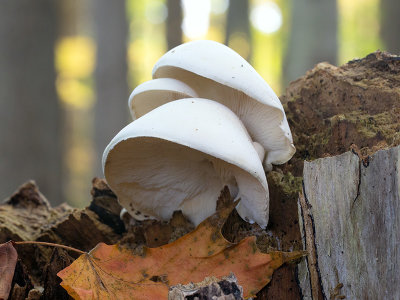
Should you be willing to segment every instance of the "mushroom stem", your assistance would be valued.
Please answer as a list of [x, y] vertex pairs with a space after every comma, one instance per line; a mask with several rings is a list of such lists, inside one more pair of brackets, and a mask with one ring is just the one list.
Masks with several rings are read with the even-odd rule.
[[253, 141], [253, 145], [260, 159], [263, 164], [263, 165], [265, 172], [269, 172], [272, 171], [272, 165], [269, 161], [268, 163], [267, 160], [265, 153], [265, 150], [263, 146], [260, 143]]
[[264, 161], [265, 154], [265, 150], [264, 148], [260, 143], [253, 141], [253, 145], [262, 163], [263, 159]]
[[272, 170], [272, 164], [268, 162], [267, 163], [267, 158], [263, 163], [264, 170], [267, 172], [273, 171]]
[[265, 171], [268, 172], [272, 171], [272, 164], [270, 163], [266, 157], [264, 148], [260, 143], [253, 141], [253, 145], [263, 165]]
[[128, 209], [122, 208], [120, 212], [120, 219], [123, 220], [123, 218], [127, 215], [125, 214], [129, 214], [127, 210]]

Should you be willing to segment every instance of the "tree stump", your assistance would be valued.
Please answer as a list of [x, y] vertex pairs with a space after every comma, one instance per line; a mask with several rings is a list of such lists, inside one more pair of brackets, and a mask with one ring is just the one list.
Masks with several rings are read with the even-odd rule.
[[[355, 59], [340, 67], [334, 66], [327, 63], [320, 63], [311, 70], [288, 86], [284, 95], [280, 98], [284, 106], [297, 151], [289, 162], [281, 166], [274, 166], [273, 171], [267, 174], [268, 183], [270, 191], [270, 223], [268, 227], [270, 233], [276, 240], [279, 247], [284, 250], [297, 249], [301, 241], [298, 223], [297, 206], [298, 195], [302, 188], [302, 181], [304, 160], [311, 161], [320, 158], [343, 154], [352, 149], [365, 159], [378, 150], [400, 145], [400, 57], [383, 52], [378, 51], [360, 59]], [[267, 292], [259, 299], [302, 299], [296, 284], [295, 267], [287, 265], [276, 272]]]

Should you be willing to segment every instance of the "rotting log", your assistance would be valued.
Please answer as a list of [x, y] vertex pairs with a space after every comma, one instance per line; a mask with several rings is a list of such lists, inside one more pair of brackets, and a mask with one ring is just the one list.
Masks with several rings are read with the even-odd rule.
[[355, 152], [349, 152], [336, 156], [304, 163], [304, 181], [303, 194], [300, 198], [300, 216], [303, 240], [309, 257], [299, 268], [299, 281], [304, 299], [375, 299], [400, 299], [400, 250], [399, 246], [400, 236], [400, 146], [378, 151], [367, 160], [361, 160]]

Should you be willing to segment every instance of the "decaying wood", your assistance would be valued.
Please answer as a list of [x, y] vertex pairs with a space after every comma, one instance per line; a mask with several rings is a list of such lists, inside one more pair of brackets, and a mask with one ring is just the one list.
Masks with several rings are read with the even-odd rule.
[[73, 261], [72, 257], [63, 249], [55, 248], [52, 254], [48, 263], [44, 269], [44, 275], [43, 279], [44, 284], [43, 289], [43, 298], [48, 299], [67, 300], [72, 298], [68, 294], [65, 289], [60, 286], [61, 280], [56, 274], [63, 269], [70, 265]]
[[31, 290], [34, 290], [34, 286], [26, 268], [21, 260], [18, 260], [15, 270], [14, 277], [13, 277], [11, 293], [10, 294], [9, 299], [18, 300], [23, 300], [27, 298]]
[[[297, 151], [289, 166], [302, 165], [302, 160], [311, 160], [323, 157], [341, 154], [349, 150], [351, 144], [356, 144], [360, 149], [363, 155], [370, 154], [382, 148], [400, 145], [400, 134], [399, 130], [400, 122], [400, 57], [381, 52], [375, 52], [362, 59], [352, 61], [340, 67], [333, 66], [327, 63], [320, 63], [302, 77], [290, 84], [285, 94], [281, 99], [285, 106], [288, 121], [293, 134], [294, 141]], [[302, 176], [302, 168], [294, 168], [295, 176]]]
[[[355, 148], [359, 148], [359, 154], [365, 157], [372, 154], [380, 149], [400, 145], [400, 57], [386, 53], [377, 51], [362, 59], [354, 60], [342, 66], [338, 67], [325, 63], [320, 63], [302, 77], [290, 84], [281, 98], [293, 136], [294, 144], [297, 150], [293, 158], [287, 163], [281, 166], [274, 166], [273, 171], [268, 174], [267, 178], [270, 191], [270, 224], [268, 228], [271, 234], [283, 249], [297, 249], [301, 241], [298, 222], [297, 207], [298, 196], [302, 188], [303, 162], [329, 156], [338, 155]], [[285, 278], [276, 290], [281, 291], [286, 289], [286, 283], [296, 281], [295, 271], [288, 271]], [[275, 299], [301, 299], [298, 291], [296, 295], [287, 297], [277, 294], [269, 294], [264, 297]], [[270, 291], [277, 282], [273, 279], [269, 287]], [[285, 270], [291, 267], [285, 266]], [[283, 268], [277, 271], [282, 272]]]
[[214, 277], [209, 277], [205, 278], [202, 282], [198, 283], [192, 283], [185, 285], [179, 284], [170, 288], [169, 293], [168, 299], [171, 300], [199, 299], [233, 300], [243, 300], [243, 288], [238, 284], [237, 279], [234, 274], [230, 274], [230, 275], [221, 279], [218, 279]]
[[[116, 216], [112, 216], [114, 210], [106, 208], [119, 206], [115, 197], [103, 181], [95, 181], [93, 188], [93, 200], [91, 205], [99, 214], [88, 208], [82, 210], [74, 209], [64, 204], [55, 208], [51, 207], [34, 182], [30, 181], [23, 185], [8, 199], [0, 207], [0, 244], [9, 240], [20, 241], [26, 240], [57, 243], [88, 251], [100, 242], [116, 243], [122, 236], [117, 232], [121, 231], [120, 224], [111, 227], [111, 219], [119, 218], [119, 210]], [[43, 246], [29, 245], [16, 245], [19, 259], [12, 285], [11, 299], [24, 299], [29, 296], [32, 300], [38, 292], [33, 286], [44, 287], [44, 295], [57, 295], [56, 299], [63, 299], [62, 288], [57, 289], [55, 284], [58, 280], [56, 273], [71, 263], [73, 259], [69, 255], [76, 258], [76, 253], [68, 253]], [[99, 207], [103, 202], [108, 192], [108, 205], [101, 210]]]
[[73, 209], [65, 204], [56, 209], [52, 209], [48, 201], [40, 192], [34, 181], [29, 181], [21, 186], [15, 193], [0, 206], [0, 241], [4, 242], [11, 239], [15, 241], [26, 240], [35, 240], [41, 232], [47, 229], [49, 225], [58, 220], [66, 217]]
[[[300, 211], [301, 215], [299, 219], [301, 220], [303, 240], [304, 248], [307, 252], [306, 262], [302, 262], [307, 264], [307, 274], [300, 274], [300, 278], [309, 279], [309, 285], [306, 286], [310, 288], [311, 298], [313, 299], [320, 300], [324, 299], [321, 286], [320, 279], [320, 274], [318, 268], [317, 258], [316, 251], [315, 238], [314, 221], [312, 217], [311, 208], [312, 208], [307, 199], [305, 198], [303, 193], [300, 193], [299, 198]], [[303, 279], [298, 281], [303, 282]]]
[[[400, 299], [400, 252], [399, 248], [400, 232], [400, 146], [384, 150], [380, 150], [370, 157], [367, 165], [353, 152], [347, 152], [338, 156], [320, 159], [310, 162], [306, 162], [304, 166], [304, 195], [309, 205], [308, 213], [301, 204], [303, 217], [309, 213], [312, 218], [315, 232], [314, 239], [315, 249], [310, 249], [317, 258], [317, 267], [323, 294], [325, 299], [380, 299]], [[310, 295], [309, 287], [305, 281], [301, 281], [304, 295]], [[304, 217], [304, 228], [303, 235], [308, 235], [309, 225]], [[300, 268], [300, 278], [308, 277], [306, 268]], [[315, 288], [311, 281], [311, 288]]]

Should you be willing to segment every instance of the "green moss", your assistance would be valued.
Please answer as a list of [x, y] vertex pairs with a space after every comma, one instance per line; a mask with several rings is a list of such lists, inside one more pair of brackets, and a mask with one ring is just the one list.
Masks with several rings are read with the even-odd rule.
[[393, 143], [398, 133], [398, 125], [394, 117], [394, 113], [390, 111], [374, 115], [366, 115], [359, 111], [355, 111], [357, 112], [352, 112], [345, 115], [346, 120], [356, 125], [357, 130], [361, 136], [367, 139], [369, 138], [373, 138], [378, 134], [382, 136], [389, 144]]
[[302, 177], [299, 177], [293, 176], [291, 172], [286, 173], [288, 174], [284, 174], [279, 170], [277, 171], [272, 171], [268, 173], [267, 179], [269, 184], [272, 185], [279, 187], [280, 190], [285, 194], [289, 196], [295, 196], [295, 198], [301, 189], [302, 183]]

